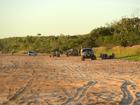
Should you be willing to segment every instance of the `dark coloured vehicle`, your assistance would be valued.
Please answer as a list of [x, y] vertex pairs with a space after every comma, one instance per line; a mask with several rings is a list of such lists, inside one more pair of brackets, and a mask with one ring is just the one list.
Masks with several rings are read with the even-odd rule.
[[29, 51], [26, 53], [30, 56], [37, 56], [37, 52], [33, 51]]
[[52, 51], [50, 57], [56, 57], [54, 56], [59, 57], [60, 57], [60, 51], [56, 49], [55, 49], [53, 50]]
[[78, 50], [76, 49], [70, 49], [66, 51], [66, 56], [78, 56]]
[[83, 61], [88, 58], [92, 60], [96, 60], [96, 57], [93, 52], [92, 48], [85, 48], [81, 49], [81, 60]]

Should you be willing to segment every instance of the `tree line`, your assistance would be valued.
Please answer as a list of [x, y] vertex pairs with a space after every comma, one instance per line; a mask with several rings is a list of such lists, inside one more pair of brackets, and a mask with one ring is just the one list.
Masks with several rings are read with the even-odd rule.
[[125, 46], [123, 47], [131, 46], [135, 45], [140, 44], [140, 18], [136, 17], [134, 18], [123, 18], [119, 21], [118, 22], [114, 22], [103, 27], [99, 27], [84, 35], [74, 35], [72, 36], [68, 35], [50, 36], [43, 36], [40, 34], [39, 34], [36, 36], [31, 36], [29, 35], [25, 37], [15, 37], [0, 39], [0, 52], [5, 53], [16, 52], [32, 50], [42, 53], [50, 53], [51, 51], [55, 49], [59, 49], [62, 52], [72, 48], [79, 49], [82, 47], [95, 47], [104, 46], [109, 47], [118, 46]]

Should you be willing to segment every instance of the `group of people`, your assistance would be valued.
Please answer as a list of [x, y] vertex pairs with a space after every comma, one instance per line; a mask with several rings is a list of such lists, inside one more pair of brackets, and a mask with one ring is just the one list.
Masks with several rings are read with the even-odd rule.
[[114, 59], [115, 58], [115, 54], [113, 53], [110, 55], [103, 53], [101, 53], [100, 56], [101, 59]]

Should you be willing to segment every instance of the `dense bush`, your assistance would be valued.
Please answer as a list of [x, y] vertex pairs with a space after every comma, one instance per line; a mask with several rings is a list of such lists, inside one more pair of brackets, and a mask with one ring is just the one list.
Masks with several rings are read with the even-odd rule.
[[54, 49], [58, 49], [62, 52], [72, 48], [80, 49], [82, 47], [91, 47], [104, 46], [108, 46], [110, 47], [120, 45], [126, 47], [126, 46], [130, 46], [140, 44], [140, 19], [138, 18], [124, 18], [119, 21], [120, 22], [115, 22], [105, 27], [100, 27], [93, 30], [89, 33], [85, 35], [78, 35], [72, 36], [68, 35], [52, 36], [41, 36], [41, 34], [39, 34], [36, 36], [17, 37], [8, 38], [0, 39], [0, 51], [4, 53], [15, 52], [31, 50], [34, 50], [38, 52], [45, 53], [49, 53]]

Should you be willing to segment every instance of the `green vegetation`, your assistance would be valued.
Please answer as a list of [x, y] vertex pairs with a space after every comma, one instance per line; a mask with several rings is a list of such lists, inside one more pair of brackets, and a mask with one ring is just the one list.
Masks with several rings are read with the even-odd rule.
[[113, 52], [115, 54], [117, 59], [133, 60], [137, 60], [136, 61], [140, 60], [140, 45], [134, 45], [136, 46], [128, 47], [116, 46], [112, 48], [104, 47], [102, 47], [94, 48], [95, 53], [97, 57], [99, 57], [101, 53], [105, 53], [111, 55]]
[[133, 56], [132, 56], [121, 58], [122, 59], [127, 60], [140, 61], [140, 55], [135, 55]]
[[[104, 52], [111, 53], [112, 51], [107, 49], [111, 48], [109, 49], [113, 48], [113, 52], [115, 52], [118, 58], [121, 57], [133, 55], [134, 56], [138, 55], [140, 52], [140, 51], [136, 51], [136, 54], [130, 54], [132, 50], [134, 50], [135, 49], [129, 50], [128, 50], [124, 48], [128, 46], [140, 45], [140, 19], [136, 17], [137, 18], [124, 18], [117, 22], [112, 23], [105, 27], [101, 27], [94, 29], [89, 33], [85, 35], [76, 35], [72, 36], [68, 35], [52, 36], [42, 36], [40, 33], [36, 35], [38, 36], [29, 36], [29, 35], [25, 37], [16, 37], [0, 39], [0, 52], [4, 53], [19, 52], [23, 52], [29, 50], [34, 50], [41, 53], [49, 53], [54, 49], [58, 49], [62, 52], [64, 52], [69, 49], [71, 48], [75, 48], [79, 50], [82, 47], [101, 47], [102, 45], [102, 50], [96, 51], [98, 56], [100, 54], [98, 53]], [[125, 50], [125, 52], [121, 52], [121, 48], [114, 47], [114, 46], [123, 46], [122, 49], [123, 47]]]

